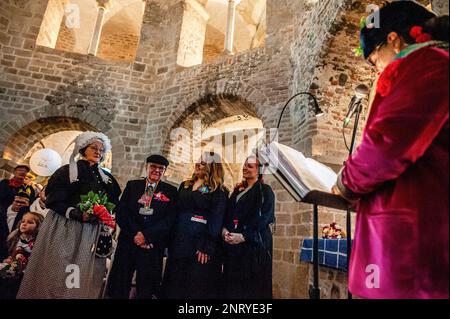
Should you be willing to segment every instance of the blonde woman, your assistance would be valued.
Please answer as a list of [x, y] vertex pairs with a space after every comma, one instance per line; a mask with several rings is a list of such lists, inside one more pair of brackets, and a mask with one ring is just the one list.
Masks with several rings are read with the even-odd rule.
[[222, 224], [227, 204], [228, 192], [224, 187], [224, 171], [220, 156], [214, 153], [205, 153], [196, 164], [192, 178], [182, 183], [178, 192], [178, 213], [175, 231], [169, 250], [169, 256], [164, 278], [164, 287], [165, 297], [171, 299], [212, 299], [217, 297], [221, 269], [221, 265], [218, 259], [218, 245], [220, 244]]

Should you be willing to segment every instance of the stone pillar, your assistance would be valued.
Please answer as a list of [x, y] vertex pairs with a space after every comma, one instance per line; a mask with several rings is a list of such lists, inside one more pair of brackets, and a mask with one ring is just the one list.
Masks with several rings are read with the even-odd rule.
[[233, 54], [234, 37], [235, 33], [236, 13], [236, 8], [238, 4], [239, 4], [241, 0], [228, 0], [228, 5], [227, 24], [225, 42], [225, 53], [229, 54]]
[[209, 19], [209, 16], [206, 10], [195, 0], [186, 0], [184, 4], [184, 9], [177, 59], [177, 64], [184, 67], [190, 67], [196, 65], [202, 64], [203, 60], [203, 54], [207, 23]]
[[99, 45], [103, 26], [103, 22], [106, 14], [108, 10], [111, 6], [112, 4], [112, 0], [97, 0], [97, 5], [98, 11], [97, 18], [95, 26], [93, 35], [91, 39], [90, 45], [88, 50], [88, 54], [96, 56]]

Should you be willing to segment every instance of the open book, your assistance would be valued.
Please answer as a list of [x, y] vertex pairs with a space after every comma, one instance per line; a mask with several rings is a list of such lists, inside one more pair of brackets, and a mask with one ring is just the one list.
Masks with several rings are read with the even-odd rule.
[[260, 159], [263, 164], [268, 164], [269, 169], [275, 176], [291, 194], [296, 200], [301, 201], [312, 192], [317, 191], [325, 193], [330, 193], [333, 185], [336, 183], [337, 175], [332, 169], [311, 158], [307, 158], [301, 153], [285, 145], [274, 142], [265, 146], [260, 149], [259, 154]]

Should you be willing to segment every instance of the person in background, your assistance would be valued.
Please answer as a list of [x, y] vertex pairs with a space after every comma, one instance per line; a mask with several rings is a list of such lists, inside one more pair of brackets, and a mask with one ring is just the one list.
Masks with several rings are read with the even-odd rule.
[[[33, 254], [24, 277], [17, 296], [18, 299], [94, 299], [100, 297], [106, 272], [106, 258], [112, 249], [112, 237], [108, 246], [107, 238], [108, 232], [95, 215], [83, 210], [80, 205], [82, 195], [85, 196], [92, 192], [99, 195], [107, 195], [107, 201], [117, 206], [121, 191], [116, 179], [99, 165], [105, 160], [105, 155], [111, 148], [110, 140], [105, 134], [96, 132], [83, 132], [75, 139], [75, 146], [68, 165], [63, 166], [54, 173], [48, 183], [46, 190], [46, 205], [50, 210], [45, 218], [34, 248]], [[76, 270], [79, 274], [79, 289], [67, 284], [67, 277]]]
[[152, 155], [147, 158], [146, 170], [148, 175], [146, 179], [134, 180], [128, 182], [116, 211], [116, 216], [120, 229], [118, 244], [108, 282], [108, 296], [112, 298], [125, 299], [129, 298], [133, 274], [136, 270], [136, 299], [158, 299], [162, 276], [164, 251], [167, 246], [173, 224], [176, 217], [176, 206], [177, 188], [161, 181], [170, 162], [166, 158], [160, 155]]
[[46, 187], [43, 187], [39, 185], [37, 185], [38, 193], [38, 198], [32, 203], [30, 207], [30, 211], [35, 212], [40, 214], [45, 218], [49, 210], [46, 206], [46, 196], [45, 191], [46, 193]]
[[236, 186], [230, 198], [222, 232], [225, 249], [224, 258], [224, 297], [228, 299], [272, 299], [272, 257], [273, 243], [270, 225], [275, 222], [275, 196], [270, 186], [263, 183], [262, 166], [256, 156], [251, 156], [246, 161], [243, 168], [243, 181]]
[[33, 248], [39, 229], [39, 227], [43, 220], [43, 217], [39, 214], [31, 212], [26, 212], [15, 230], [8, 236], [9, 257], [0, 264], [0, 299], [15, 299], [17, 293], [25, 270]]
[[[366, 24], [361, 31], [361, 48], [365, 58], [380, 74], [374, 99], [360, 145], [355, 152], [345, 163], [333, 191], [356, 204], [357, 212], [355, 235], [349, 267], [349, 289], [354, 295], [364, 298], [392, 298], [396, 299], [437, 298], [449, 299], [449, 89], [449, 64], [448, 43], [442, 35], [446, 33], [448, 42], [448, 16], [439, 18], [425, 8], [413, 1], [396, 1], [388, 4], [372, 14], [378, 16], [380, 25]], [[445, 24], [447, 29], [438, 30]]]
[[9, 232], [7, 220], [7, 211], [10, 206], [13, 202], [17, 193], [22, 186], [23, 188], [25, 176], [30, 172], [30, 168], [26, 165], [19, 165], [14, 168], [13, 177], [9, 179], [4, 179], [0, 181], [0, 261], [7, 257], [8, 252], [6, 241]]
[[169, 255], [164, 276], [164, 297], [170, 299], [213, 299], [218, 297], [221, 268], [218, 253], [222, 225], [228, 198], [228, 192], [224, 186], [224, 171], [220, 156], [214, 153], [205, 153], [195, 165], [195, 170], [191, 179], [184, 182], [179, 186], [177, 199], [178, 213], [173, 239], [169, 247]]
[[8, 207], [7, 212], [7, 216], [8, 234], [14, 230], [19, 222], [22, 220], [24, 213], [29, 211], [30, 199], [30, 194], [24, 190], [20, 190], [16, 196], [12, 204]]

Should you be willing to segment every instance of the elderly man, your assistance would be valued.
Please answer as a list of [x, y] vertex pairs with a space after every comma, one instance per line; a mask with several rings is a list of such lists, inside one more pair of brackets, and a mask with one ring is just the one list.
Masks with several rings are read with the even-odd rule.
[[14, 197], [17, 193], [20, 187], [24, 185], [25, 178], [30, 171], [29, 167], [25, 165], [19, 165], [14, 168], [13, 174], [14, 176], [10, 179], [5, 179], [0, 181], [0, 206], [5, 208], [9, 207], [12, 203], [14, 199]]
[[137, 299], [151, 299], [157, 297], [161, 281], [163, 264], [164, 250], [167, 246], [173, 224], [176, 218], [176, 207], [175, 202], [177, 195], [177, 188], [161, 181], [161, 180], [169, 163], [167, 159], [159, 155], [148, 156], [146, 167], [148, 175], [146, 179], [129, 181], [125, 189], [116, 212], [117, 223], [120, 227], [120, 234], [107, 288], [109, 297], [116, 299], [125, 299], [129, 297], [133, 274], [136, 270]]

